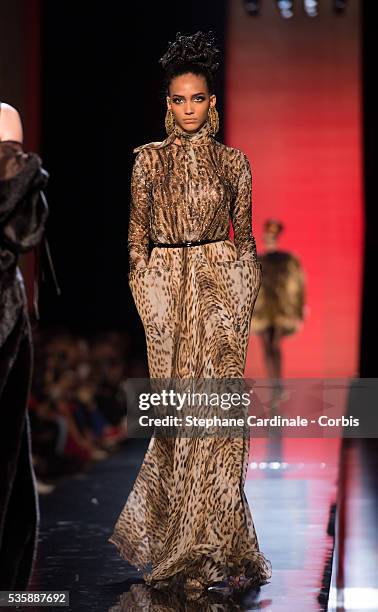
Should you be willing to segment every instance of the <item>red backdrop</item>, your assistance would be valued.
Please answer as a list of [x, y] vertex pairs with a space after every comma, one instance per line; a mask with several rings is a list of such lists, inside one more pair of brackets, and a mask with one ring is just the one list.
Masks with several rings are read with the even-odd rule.
[[[273, 216], [282, 220], [286, 227], [280, 242], [281, 248], [290, 250], [300, 257], [305, 270], [307, 287], [307, 318], [303, 330], [283, 342], [285, 376], [346, 376], [357, 374], [362, 276], [363, 216], [361, 131], [359, 3], [351, 3], [344, 15], [334, 15], [330, 0], [320, 2], [320, 17], [310, 19], [300, 9], [292, 20], [284, 20], [277, 14], [273, 0], [263, 2], [263, 13], [257, 18], [246, 15], [241, 0], [230, 0], [227, 62], [226, 71], [226, 143], [245, 151], [251, 163], [253, 176], [253, 225], [259, 251], [263, 250], [262, 225], [266, 217]], [[256, 336], [251, 336], [246, 372], [247, 377], [264, 375], [259, 342]]]

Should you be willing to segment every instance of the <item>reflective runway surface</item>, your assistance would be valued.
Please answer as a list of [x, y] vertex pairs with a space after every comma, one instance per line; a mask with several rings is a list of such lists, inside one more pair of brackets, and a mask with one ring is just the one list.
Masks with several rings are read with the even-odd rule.
[[324, 593], [324, 571], [329, 584], [330, 561], [334, 540], [328, 533], [331, 506], [335, 503], [339, 457], [339, 439], [258, 439], [252, 442], [250, 469], [247, 487], [247, 494], [255, 522], [261, 548], [273, 564], [273, 575], [270, 584], [262, 588], [253, 609], [266, 609], [274, 611], [309, 611], [326, 609], [328, 590]]
[[220, 595], [213, 595], [199, 601], [181, 601], [145, 587], [136, 570], [127, 565], [107, 539], [134, 480], [148, 442], [131, 440], [126, 443], [120, 454], [94, 466], [89, 472], [60, 483], [52, 494], [41, 499], [41, 521], [40, 544], [31, 590], [68, 590], [70, 594], [70, 611], [94, 611], [151, 610], [156, 611], [201, 610], [218, 611], [235, 610], [310, 611], [327, 609], [324, 591], [324, 571], [332, 549], [333, 539], [327, 532], [331, 504], [335, 501], [339, 450], [339, 440], [285, 439], [253, 439], [252, 444], [246, 492], [254, 520], [261, 549], [272, 562], [273, 570], [272, 581], [257, 592], [251, 592], [239, 601], [226, 600]]

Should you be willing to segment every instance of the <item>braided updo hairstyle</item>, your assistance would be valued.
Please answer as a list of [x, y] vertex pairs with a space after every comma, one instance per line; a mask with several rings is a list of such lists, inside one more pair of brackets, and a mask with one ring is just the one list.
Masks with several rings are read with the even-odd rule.
[[211, 30], [207, 33], [199, 31], [192, 35], [182, 35], [179, 31], [176, 35], [175, 41], [169, 43], [168, 51], [160, 58], [159, 62], [162, 66], [165, 74], [165, 85], [167, 96], [169, 89], [169, 85], [172, 79], [183, 74], [190, 72], [197, 75], [202, 75], [205, 77], [210, 95], [214, 94], [216, 74], [220, 64], [220, 58], [221, 54], [216, 45], [214, 34]]

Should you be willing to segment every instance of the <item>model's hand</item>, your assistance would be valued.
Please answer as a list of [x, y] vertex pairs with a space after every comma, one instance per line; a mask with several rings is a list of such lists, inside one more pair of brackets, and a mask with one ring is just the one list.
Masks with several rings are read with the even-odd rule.
[[297, 320], [295, 324], [295, 331], [297, 332], [302, 331], [302, 330], [304, 326], [304, 321], [302, 320]]
[[310, 307], [306, 304], [303, 309], [303, 321], [307, 320], [309, 318], [310, 314]]
[[141, 258], [139, 258], [130, 263], [130, 273], [139, 270], [146, 269], [148, 265], [148, 262]]

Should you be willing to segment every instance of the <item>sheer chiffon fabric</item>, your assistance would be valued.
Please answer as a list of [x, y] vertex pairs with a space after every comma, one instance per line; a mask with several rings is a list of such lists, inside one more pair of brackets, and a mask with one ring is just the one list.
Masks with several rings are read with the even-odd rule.
[[[251, 178], [248, 160], [243, 153], [220, 144], [211, 137], [206, 123], [202, 129], [189, 137], [180, 133], [182, 145], [174, 143], [177, 133], [160, 143], [150, 143], [137, 149], [132, 185], [132, 204], [129, 231], [130, 266], [129, 283], [146, 334], [150, 379], [185, 380], [243, 379], [252, 312], [261, 282], [261, 265], [257, 260], [255, 243], [251, 226]], [[251, 514], [244, 491], [249, 455], [250, 437], [202, 437], [152, 438], [134, 485], [116, 523], [109, 541], [114, 544], [123, 558], [142, 572], [146, 583], [157, 588], [174, 588], [201, 591], [215, 582], [228, 580], [235, 590], [263, 584], [272, 576], [270, 563], [260, 550]], [[158, 242], [175, 242], [217, 237], [218, 242], [186, 248], [155, 248], [148, 254], [149, 238]], [[228, 236], [230, 218], [234, 228], [234, 242]]]

